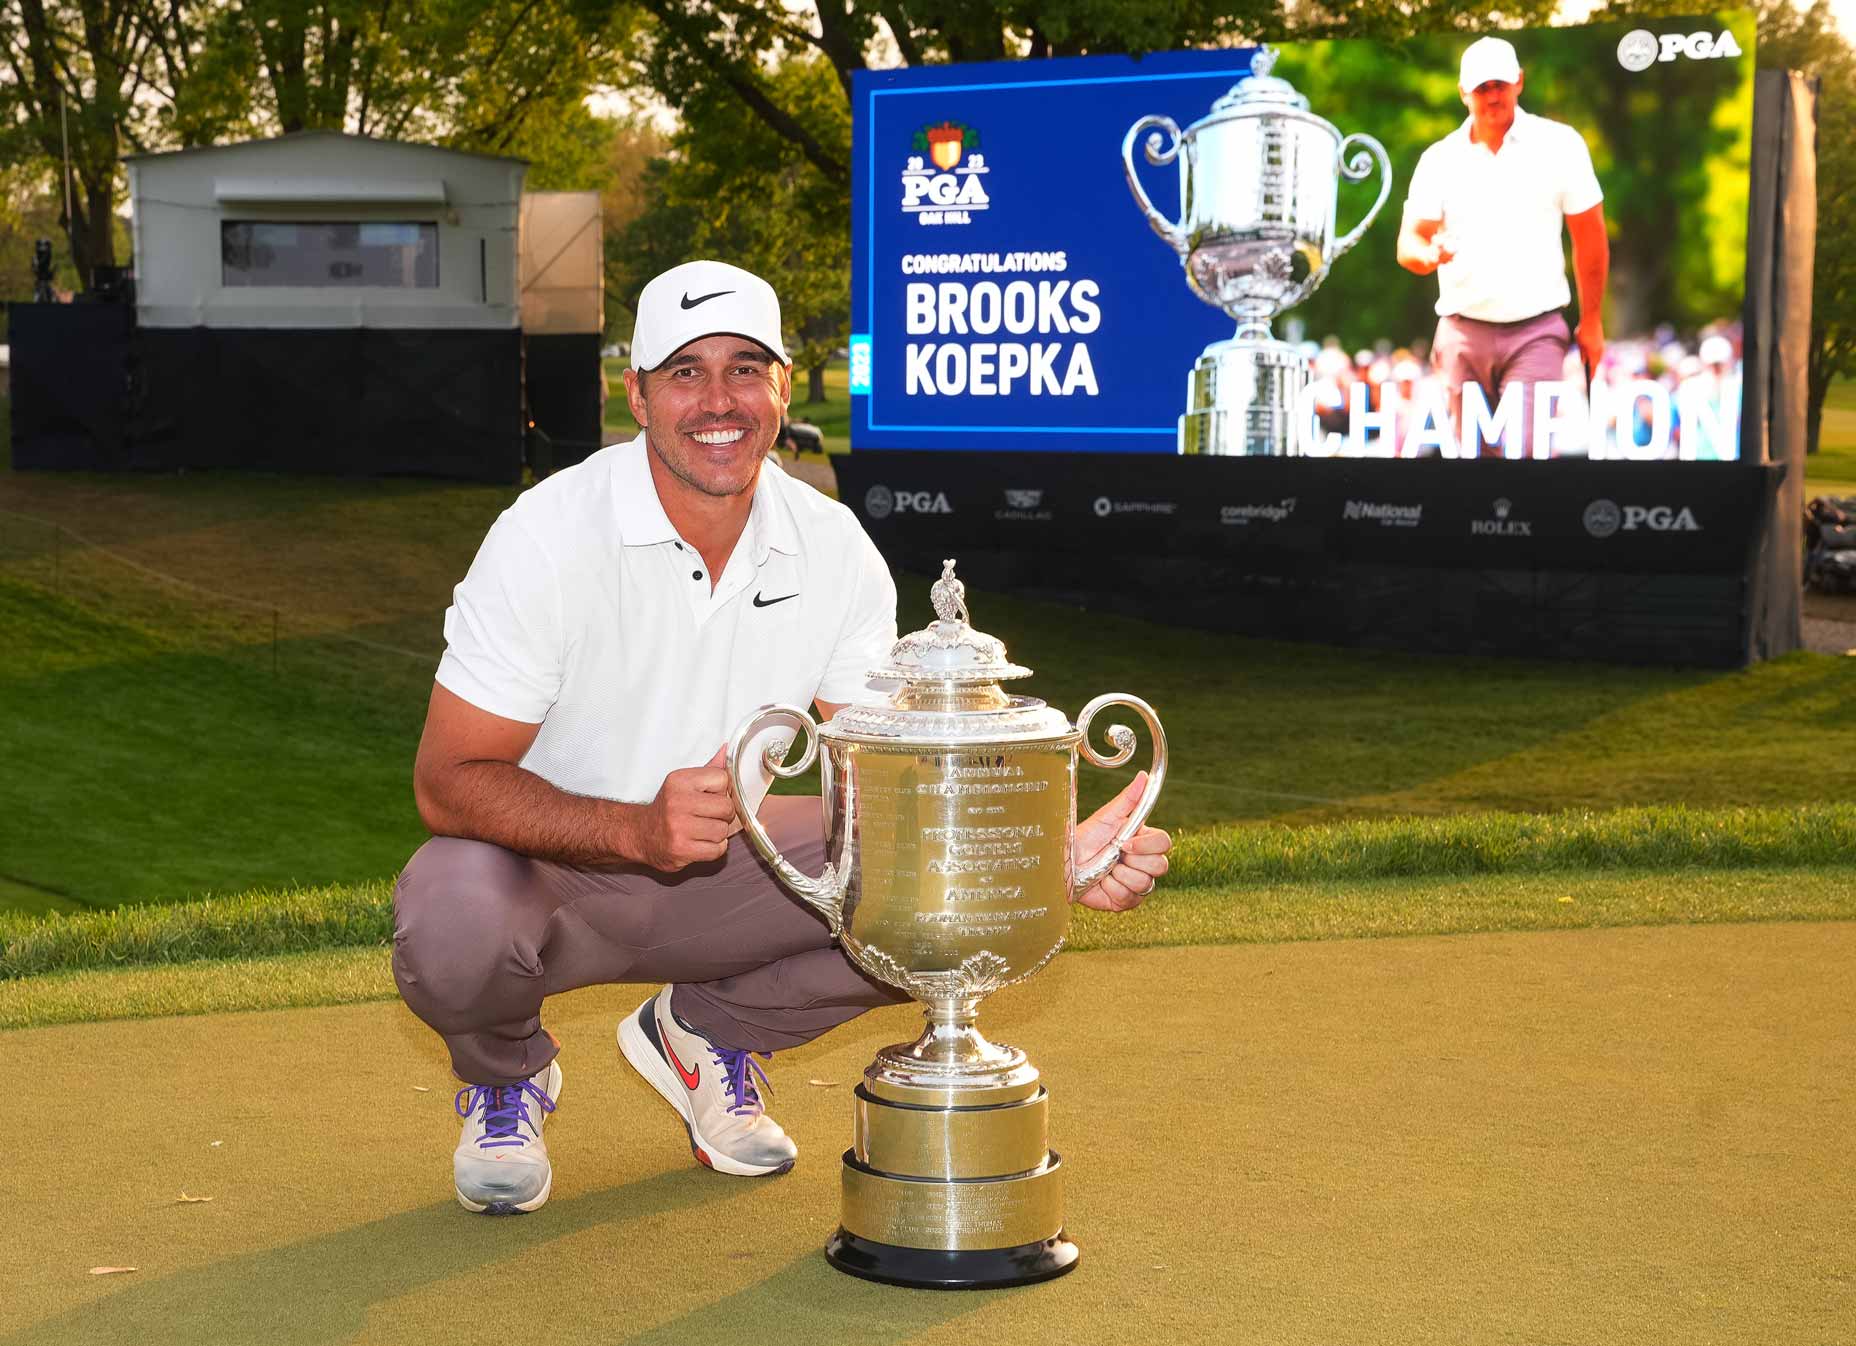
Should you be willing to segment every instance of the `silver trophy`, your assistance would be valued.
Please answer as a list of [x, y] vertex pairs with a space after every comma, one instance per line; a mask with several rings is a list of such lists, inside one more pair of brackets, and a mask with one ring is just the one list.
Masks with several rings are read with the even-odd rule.
[[[763, 706], [739, 726], [728, 747], [731, 791], [748, 839], [787, 887], [824, 916], [845, 954], [868, 975], [902, 989], [923, 1004], [926, 1022], [919, 1039], [881, 1050], [855, 1092], [855, 1143], [843, 1156], [841, 1225], [826, 1247], [831, 1264], [855, 1276], [907, 1285], [957, 1289], [1022, 1284], [1063, 1274], [1079, 1253], [1063, 1231], [1063, 1164], [1048, 1142], [1048, 1093], [1023, 1050], [984, 1039], [976, 1025], [981, 1000], [1038, 972], [1066, 941], [1072, 898], [1105, 877], [1146, 818], [1163, 786], [1167, 762], [1165, 736], [1153, 709], [1129, 694], [1099, 695], [1074, 722], [1037, 698], [1007, 694], [999, 684], [1032, 672], [1008, 659], [1003, 642], [971, 627], [962, 587], [949, 560], [931, 595], [938, 621], [899, 640], [873, 679], [896, 690], [879, 699], [844, 707], [822, 729], [799, 706]], [[1099, 753], [1087, 737], [1097, 715], [1114, 704], [1131, 708], [1149, 728], [1153, 755], [1146, 788], [1132, 815], [1099, 853], [1079, 863], [1074, 856], [1077, 758], [1108, 768], [1130, 760], [1137, 738], [1125, 724], [1107, 727], [1111, 752]], [[762, 761], [778, 777], [802, 772], [819, 759], [828, 863], [815, 878], [782, 858], [753, 811], [746, 779]], [[806, 746], [796, 763], [751, 751], [770, 727], [803, 732]]]
[[[1235, 336], [1204, 348], [1189, 376], [1187, 408], [1177, 424], [1180, 454], [1293, 455], [1302, 451], [1294, 414], [1310, 373], [1295, 347], [1270, 336], [1270, 320], [1314, 293], [1336, 260], [1356, 244], [1388, 199], [1392, 180], [1387, 154], [1378, 140], [1363, 134], [1346, 135], [1308, 110], [1308, 101], [1286, 81], [1270, 74], [1277, 55], [1265, 46], [1253, 56], [1250, 74], [1214, 103], [1211, 113], [1182, 132], [1168, 116], [1144, 116], [1125, 135], [1121, 153], [1129, 188], [1154, 230], [1179, 254], [1193, 292], [1237, 321]], [[1181, 221], [1170, 221], [1156, 209], [1138, 179], [1133, 157], [1137, 139], [1149, 129], [1144, 154], [1151, 165], [1179, 164]], [[1366, 180], [1376, 159], [1382, 180], [1377, 198], [1358, 226], [1336, 240], [1338, 182]]]

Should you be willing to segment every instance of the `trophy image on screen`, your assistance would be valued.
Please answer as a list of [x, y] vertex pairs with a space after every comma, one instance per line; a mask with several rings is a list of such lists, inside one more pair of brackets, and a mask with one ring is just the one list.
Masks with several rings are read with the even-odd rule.
[[[790, 890], [824, 916], [844, 952], [866, 974], [905, 991], [925, 1008], [921, 1037], [880, 1051], [855, 1091], [855, 1144], [843, 1154], [841, 1224], [825, 1248], [832, 1266], [869, 1280], [936, 1288], [998, 1287], [1044, 1280], [1067, 1272], [1079, 1254], [1062, 1227], [1062, 1164], [1047, 1135], [1048, 1094], [1023, 1051], [982, 1038], [975, 1023], [983, 997], [1032, 976], [1060, 950], [1067, 936], [1072, 898], [1104, 878], [1154, 806], [1166, 773], [1166, 740], [1153, 710], [1138, 698], [1113, 693], [1090, 701], [1075, 724], [1039, 699], [1006, 694], [999, 684], [1032, 671], [1008, 661], [1002, 641], [973, 629], [951, 559], [931, 592], [937, 621], [899, 640], [873, 678], [896, 689], [885, 699], [843, 708], [822, 729], [798, 706], [763, 706], [737, 728], [727, 753], [731, 795], [750, 842]], [[827, 858], [822, 874], [806, 875], [781, 856], [749, 806], [742, 771], [759, 767], [749, 746], [781, 726], [806, 735], [803, 755], [787, 763], [782, 744], [761, 754], [773, 774], [791, 778], [819, 760]], [[1130, 760], [1137, 738], [1125, 724], [1108, 728], [1109, 754], [1098, 753], [1088, 740], [1089, 724], [1105, 707], [1130, 707], [1149, 727], [1153, 757], [1143, 797], [1116, 836], [1079, 866], [1073, 857], [1078, 752], [1095, 766], [1116, 767]]]
[[[1215, 102], [1209, 114], [1183, 131], [1168, 116], [1144, 116], [1127, 131], [1121, 150], [1129, 189], [1154, 230], [1179, 254], [1192, 292], [1237, 320], [1235, 336], [1204, 348], [1189, 376], [1186, 412], [1178, 420], [1178, 447], [1181, 454], [1293, 455], [1302, 451], [1296, 409], [1310, 373], [1294, 345], [1271, 338], [1270, 320], [1314, 293], [1335, 261], [1353, 247], [1381, 210], [1391, 190], [1391, 169], [1383, 145], [1367, 134], [1342, 135], [1332, 124], [1310, 112], [1307, 99], [1285, 80], [1270, 74], [1277, 55], [1265, 46], [1252, 57], [1251, 73]], [[1156, 209], [1138, 179], [1133, 157], [1136, 140], [1146, 131], [1145, 157], [1152, 165], [1179, 164], [1181, 220], [1172, 222]], [[1363, 182], [1376, 159], [1382, 179], [1378, 197], [1357, 227], [1336, 240], [1338, 182]]]

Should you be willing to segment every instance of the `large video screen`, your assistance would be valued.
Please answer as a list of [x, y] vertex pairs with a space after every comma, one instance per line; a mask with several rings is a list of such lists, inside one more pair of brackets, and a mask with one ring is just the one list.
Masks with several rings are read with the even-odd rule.
[[1732, 12], [1620, 24], [1426, 37], [1392, 45], [1361, 41], [858, 72], [855, 85], [853, 448], [1682, 461], [1737, 460], [1755, 49], [1752, 16]]

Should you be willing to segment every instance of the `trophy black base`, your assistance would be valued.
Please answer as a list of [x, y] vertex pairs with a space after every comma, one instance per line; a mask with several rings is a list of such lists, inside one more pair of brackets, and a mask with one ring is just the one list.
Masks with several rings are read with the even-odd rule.
[[848, 1232], [840, 1227], [826, 1244], [825, 1257], [836, 1269], [867, 1280], [906, 1287], [949, 1290], [1004, 1288], [1035, 1283], [1059, 1277], [1073, 1269], [1079, 1259], [1079, 1248], [1060, 1233], [1050, 1239], [1007, 1248], [971, 1250], [942, 1250], [914, 1248], [873, 1241]]

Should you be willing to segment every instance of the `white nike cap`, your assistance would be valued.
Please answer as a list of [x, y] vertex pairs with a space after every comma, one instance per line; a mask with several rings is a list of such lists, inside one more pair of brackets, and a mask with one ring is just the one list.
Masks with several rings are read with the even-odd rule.
[[1459, 88], [1468, 92], [1489, 81], [1515, 83], [1520, 79], [1521, 69], [1515, 49], [1507, 40], [1494, 37], [1483, 37], [1472, 43], [1464, 52], [1461, 59]]
[[691, 341], [718, 334], [740, 335], [768, 349], [782, 363], [791, 363], [782, 345], [780, 305], [770, 284], [743, 269], [719, 261], [699, 260], [677, 266], [650, 280], [639, 295], [631, 352], [632, 368], [646, 372], [656, 368]]

